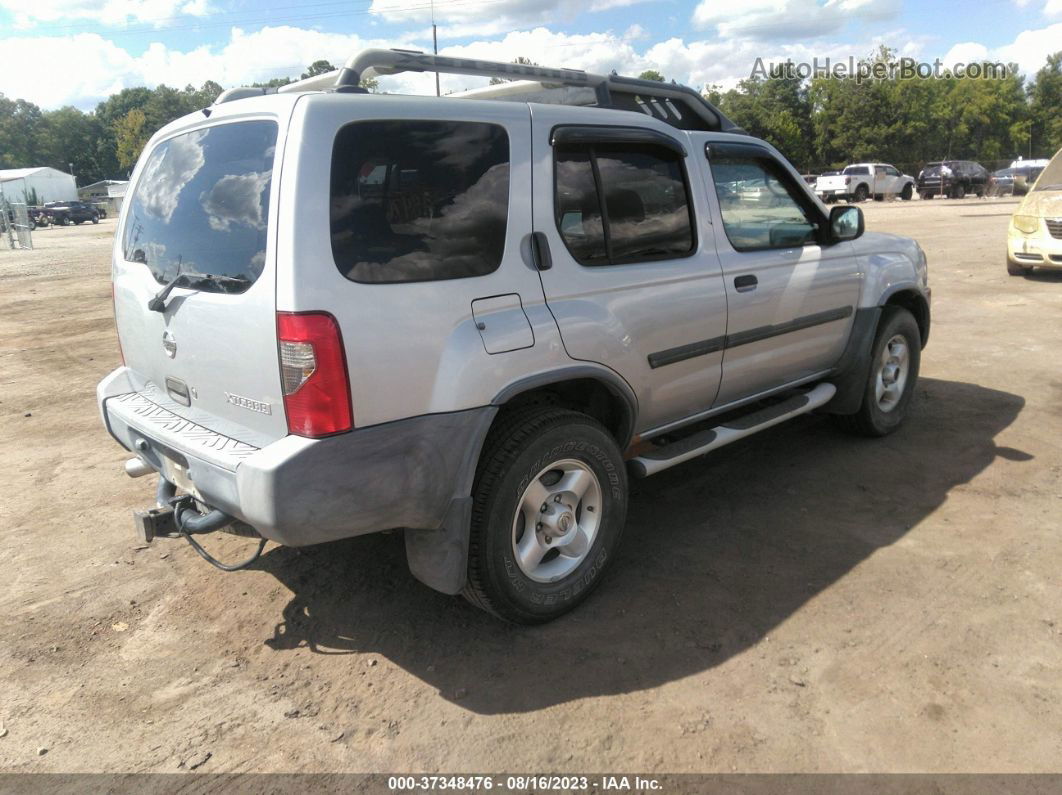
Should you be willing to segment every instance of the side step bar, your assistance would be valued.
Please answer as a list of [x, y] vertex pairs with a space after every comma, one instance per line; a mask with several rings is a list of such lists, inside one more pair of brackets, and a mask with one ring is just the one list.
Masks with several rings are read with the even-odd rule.
[[837, 393], [834, 384], [823, 383], [808, 392], [795, 395], [782, 402], [728, 421], [724, 424], [697, 433], [632, 459], [627, 463], [631, 474], [637, 477], [647, 477], [699, 456], [797, 416], [807, 413], [827, 403]]

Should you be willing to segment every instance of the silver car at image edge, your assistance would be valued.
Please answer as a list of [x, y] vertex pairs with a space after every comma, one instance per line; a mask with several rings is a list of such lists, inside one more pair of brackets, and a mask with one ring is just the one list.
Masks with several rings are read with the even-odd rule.
[[[626, 516], [629, 478], [652, 475], [801, 414], [819, 410], [854, 433], [879, 437], [895, 430], [907, 415], [931, 321], [926, 258], [912, 239], [867, 232], [858, 206], [826, 207], [773, 146], [749, 136], [689, 88], [617, 76], [372, 49], [352, 57], [341, 70], [279, 89], [236, 89], [154, 134], [135, 168], [118, 223], [112, 264], [114, 307], [123, 363], [97, 386], [100, 415], [113, 438], [131, 453], [128, 475], [159, 475], [154, 507], [134, 514], [139, 538], [182, 537], [210, 562], [229, 570], [253, 563], [268, 540], [296, 547], [402, 527], [410, 572], [435, 590], [457, 594], [509, 621], [534, 624], [560, 616], [587, 596], [615, 556]], [[362, 76], [414, 70], [506, 77], [510, 82], [443, 98], [369, 94], [359, 86]], [[196, 538], [217, 530], [258, 539], [255, 555], [234, 565], [213, 560]]]

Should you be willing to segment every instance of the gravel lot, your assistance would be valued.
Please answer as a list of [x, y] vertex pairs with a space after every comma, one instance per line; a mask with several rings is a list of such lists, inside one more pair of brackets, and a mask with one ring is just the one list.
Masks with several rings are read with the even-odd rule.
[[[118, 360], [109, 293], [109, 248], [115, 222], [38, 231], [35, 252], [0, 251], [0, 558], [5, 584], [0, 591], [0, 769], [11, 771], [313, 771], [582, 772], [791, 771], [1059, 771], [1062, 746], [1062, 276], [1008, 277], [1004, 266], [1005, 232], [1012, 199], [865, 204], [869, 229], [914, 235], [929, 253], [935, 320], [911, 419], [901, 432], [877, 442], [843, 436], [821, 417], [806, 417], [635, 485], [621, 552], [601, 590], [576, 613], [547, 627], [507, 627], [458, 600], [434, 593], [408, 576], [399, 532], [300, 550], [271, 546], [254, 570], [226, 575], [206, 565], [184, 542], [163, 540], [141, 549], [133, 537], [129, 511], [153, 502], [153, 482], [126, 478], [120, 467], [126, 456], [100, 427], [93, 386]], [[250, 541], [225, 537], [206, 541], [217, 554], [242, 555]]]

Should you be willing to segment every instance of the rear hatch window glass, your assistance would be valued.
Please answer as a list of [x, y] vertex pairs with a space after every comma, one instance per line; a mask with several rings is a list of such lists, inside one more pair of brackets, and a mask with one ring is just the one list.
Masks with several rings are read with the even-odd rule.
[[505, 243], [509, 188], [509, 146], [507, 132], [498, 125], [476, 122], [391, 120], [355, 122], [340, 130], [334, 144], [331, 177], [330, 216], [332, 249], [337, 267], [344, 276], [356, 282], [386, 283], [440, 280], [480, 276], [493, 272], [500, 265]]
[[179, 274], [188, 276], [209, 275], [216, 279], [196, 281], [196, 289], [213, 292], [243, 292], [259, 277], [265, 261], [268, 207], [278, 126], [274, 121], [247, 121], [214, 126], [175, 136], [159, 144], [149, 155], [131, 201], [124, 232], [123, 251], [126, 261], [144, 263], [159, 283], [169, 282]]

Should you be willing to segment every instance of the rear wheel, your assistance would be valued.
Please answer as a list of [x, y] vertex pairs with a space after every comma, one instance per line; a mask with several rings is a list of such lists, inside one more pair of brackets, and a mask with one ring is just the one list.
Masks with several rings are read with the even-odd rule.
[[100, 215], [93, 215], [92, 219], [92, 223], [94, 224], [98, 224], [100, 219]]
[[878, 437], [892, 433], [903, 423], [916, 384], [920, 362], [921, 338], [918, 326], [910, 312], [899, 307], [885, 307], [872, 350], [872, 362], [860, 408], [855, 414], [835, 416], [836, 423], [846, 431], [860, 435]]
[[467, 583], [463, 593], [470, 602], [509, 621], [526, 624], [547, 622], [571, 610], [593, 590], [614, 554], [626, 519], [627, 480], [621, 452], [614, 439], [595, 419], [570, 410], [536, 407], [502, 418], [485, 445], [473, 489], [473, 503]]
[[857, 185], [857, 187], [853, 195], [853, 202], [862, 202], [866, 201], [869, 195], [869, 190], [868, 186], [864, 184]]

